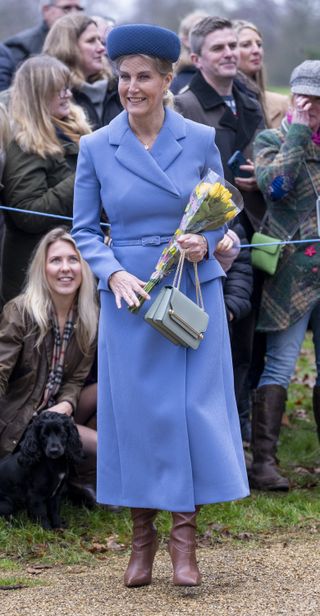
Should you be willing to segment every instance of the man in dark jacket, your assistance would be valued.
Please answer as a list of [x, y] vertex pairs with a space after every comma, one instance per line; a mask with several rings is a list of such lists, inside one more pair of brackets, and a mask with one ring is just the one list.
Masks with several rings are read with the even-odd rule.
[[[256, 182], [252, 157], [253, 141], [258, 131], [264, 128], [263, 114], [259, 104], [238, 88], [234, 82], [237, 72], [239, 60], [239, 52], [237, 36], [229, 20], [216, 17], [205, 17], [190, 32], [191, 58], [198, 70], [192, 79], [188, 87], [175, 97], [176, 109], [186, 118], [214, 127], [216, 131], [215, 141], [220, 151], [225, 177], [239, 188], [244, 198], [244, 210], [239, 217], [249, 241], [254, 230], [258, 229], [265, 210], [265, 204]], [[247, 398], [242, 387], [248, 389], [247, 378], [252, 350], [255, 321], [255, 315], [251, 313], [243, 321], [233, 323], [232, 347], [236, 382], [237, 402]], [[228, 165], [228, 160], [239, 149], [247, 161], [242, 170], [249, 172], [249, 177], [235, 177]]]
[[228, 166], [228, 160], [236, 150], [240, 150], [246, 159], [252, 159], [252, 149], [254, 138], [258, 131], [264, 128], [264, 123], [262, 111], [258, 103], [249, 97], [234, 84], [239, 60], [239, 51], [237, 37], [229, 20], [216, 17], [207, 17], [200, 21], [192, 30], [190, 34], [191, 58], [198, 70], [192, 79], [188, 87], [175, 98], [176, 109], [185, 117], [216, 128], [216, 143], [220, 151], [226, 179], [238, 186], [244, 196], [245, 212], [241, 221], [245, 228], [247, 236], [251, 238], [252, 230], [258, 228], [265, 209], [264, 202], [255, 180], [253, 163], [247, 161], [246, 170], [252, 174], [249, 178], [235, 177]]
[[50, 28], [57, 19], [70, 12], [78, 12], [84, 10], [84, 0], [39, 0], [39, 6], [42, 17], [42, 22], [35, 27], [22, 31], [11, 37], [4, 42], [9, 49], [12, 55], [14, 64], [14, 70], [25, 60], [30, 56], [41, 52], [45, 38]]
[[9, 49], [5, 45], [0, 43], [0, 91], [8, 89], [11, 83], [12, 78], [14, 71], [14, 63], [12, 55]]

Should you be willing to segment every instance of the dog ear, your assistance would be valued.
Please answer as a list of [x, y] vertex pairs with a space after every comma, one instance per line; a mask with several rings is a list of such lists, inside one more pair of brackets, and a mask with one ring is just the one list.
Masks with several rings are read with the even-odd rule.
[[35, 417], [28, 426], [20, 443], [18, 460], [21, 465], [29, 466], [40, 460], [41, 456], [41, 450], [39, 440], [39, 417]]
[[74, 463], [78, 463], [82, 461], [84, 457], [83, 447], [80, 438], [78, 430], [72, 418], [66, 417], [66, 427], [68, 431], [68, 436], [67, 449], [66, 453], [68, 458]]

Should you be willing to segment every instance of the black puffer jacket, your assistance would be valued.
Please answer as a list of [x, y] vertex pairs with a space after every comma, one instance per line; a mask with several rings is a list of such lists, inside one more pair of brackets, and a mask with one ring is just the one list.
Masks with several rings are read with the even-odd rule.
[[88, 96], [83, 92], [77, 89], [73, 88], [73, 96], [74, 100], [83, 110], [90, 125], [93, 131], [109, 124], [113, 118], [114, 118], [123, 110], [118, 93], [117, 83], [117, 79], [114, 78], [109, 80], [105, 97], [103, 103], [103, 107], [102, 118], [99, 118], [94, 105]]
[[9, 49], [5, 45], [0, 43], [0, 91], [7, 90], [10, 86], [14, 71], [15, 68], [13, 58]]
[[[250, 248], [242, 248], [227, 273], [227, 277], [224, 280], [224, 296], [228, 318], [230, 313], [232, 313], [234, 321], [238, 321], [248, 315], [251, 310], [251, 298], [253, 286], [253, 272], [251, 262]], [[243, 226], [237, 221], [231, 229], [239, 236], [241, 244], [248, 244]]]

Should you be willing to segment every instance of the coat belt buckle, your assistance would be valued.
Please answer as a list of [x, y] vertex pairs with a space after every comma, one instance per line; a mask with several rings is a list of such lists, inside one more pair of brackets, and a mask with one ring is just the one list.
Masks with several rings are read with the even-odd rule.
[[161, 240], [160, 236], [152, 236], [148, 237], [143, 237], [142, 240], [142, 244], [143, 246], [150, 245], [156, 245], [156, 246], [160, 245], [161, 241]]

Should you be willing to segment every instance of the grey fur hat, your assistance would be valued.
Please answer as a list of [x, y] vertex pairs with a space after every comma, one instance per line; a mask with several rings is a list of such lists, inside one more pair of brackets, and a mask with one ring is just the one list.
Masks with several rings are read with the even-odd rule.
[[290, 79], [290, 84], [292, 93], [297, 94], [316, 96], [320, 96], [320, 60], [307, 60], [293, 69]]

